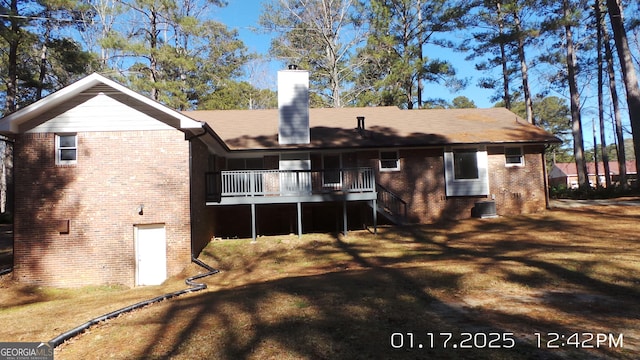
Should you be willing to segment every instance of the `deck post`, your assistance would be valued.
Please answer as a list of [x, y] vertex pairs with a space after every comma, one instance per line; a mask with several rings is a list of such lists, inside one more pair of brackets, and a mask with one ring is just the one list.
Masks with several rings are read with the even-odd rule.
[[302, 236], [302, 215], [301, 202], [297, 202], [297, 217], [298, 235], [300, 239]]
[[253, 203], [249, 206], [251, 206], [251, 219], [252, 237], [252, 241], [255, 242], [257, 237], [256, 230], [256, 207], [255, 203]]
[[347, 203], [346, 196], [343, 202], [343, 235], [346, 236], [347, 236], [348, 229], [347, 216]]
[[375, 199], [372, 200], [373, 217], [374, 233], [374, 235], [377, 235], [377, 200]]

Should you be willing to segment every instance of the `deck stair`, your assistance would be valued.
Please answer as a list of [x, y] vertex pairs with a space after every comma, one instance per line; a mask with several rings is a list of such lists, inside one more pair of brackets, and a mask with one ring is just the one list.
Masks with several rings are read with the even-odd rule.
[[399, 225], [407, 223], [407, 203], [399, 196], [376, 182], [377, 200], [377, 207], [378, 213], [382, 215], [386, 219], [394, 224]]

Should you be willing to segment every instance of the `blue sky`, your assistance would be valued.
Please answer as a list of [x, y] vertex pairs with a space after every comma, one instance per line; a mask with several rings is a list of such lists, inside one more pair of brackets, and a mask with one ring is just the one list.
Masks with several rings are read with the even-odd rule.
[[251, 50], [260, 53], [267, 53], [269, 46], [270, 36], [265, 34], [257, 34], [252, 30], [258, 27], [258, 19], [262, 8], [261, 1], [241, 0], [228, 0], [228, 5], [216, 11], [216, 20], [221, 22], [229, 27], [239, 31], [240, 37]]
[[[238, 31], [240, 38], [251, 51], [265, 55], [268, 51], [271, 35], [267, 34], [259, 34], [254, 31], [258, 26], [258, 20], [262, 7], [258, 1], [236, 0], [228, 0], [228, 5], [216, 11], [215, 19]], [[443, 98], [449, 102], [456, 96], [465, 96], [474, 101], [478, 107], [492, 107], [493, 103], [489, 101], [493, 91], [479, 88], [475, 86], [478, 76], [473, 63], [464, 60], [465, 54], [455, 53], [449, 50], [434, 47], [428, 49], [426, 55], [432, 58], [444, 59], [453, 63], [459, 76], [463, 78], [470, 78], [468, 87], [454, 94], [447, 87], [431, 83], [425, 84], [425, 97], [430, 98]], [[275, 74], [282, 64], [276, 63], [269, 64], [268, 71], [272, 73], [273, 85], [275, 86]]]
[[[467, 87], [453, 94], [446, 86], [430, 83], [425, 84], [425, 98], [441, 98], [450, 101], [457, 96], [465, 96], [473, 101], [479, 108], [493, 107], [494, 102], [489, 101], [495, 91], [480, 88], [475, 85], [480, 77], [487, 77], [491, 74], [477, 72], [474, 62], [465, 60], [466, 54], [454, 52], [454, 51], [437, 47], [426, 48], [426, 57], [451, 61], [460, 78], [467, 79], [468, 83]], [[262, 1], [246, 0], [228, 0], [228, 6], [218, 9], [215, 14], [215, 19], [238, 31], [241, 39], [251, 51], [261, 54], [266, 55], [270, 44], [271, 34], [259, 34], [254, 31], [258, 26], [258, 20], [262, 7]], [[585, 147], [589, 148], [593, 147], [592, 126], [593, 121], [597, 121], [595, 98], [594, 92], [587, 89], [582, 93], [582, 102], [586, 101], [582, 113], [582, 119]], [[529, 80], [533, 95], [545, 91], [549, 91], [548, 95], [563, 98], [568, 101], [566, 94], [555, 92], [550, 89], [543, 73], [544, 69], [535, 68], [530, 68]], [[260, 84], [254, 82], [254, 86], [271, 88], [275, 91], [276, 77], [276, 72], [284, 65], [277, 62], [272, 62], [266, 65], [258, 77]], [[607, 143], [612, 144], [614, 136], [610, 125], [607, 125]], [[628, 129], [628, 117], [625, 113], [623, 117], [623, 122]], [[528, 58], [532, 59], [534, 54], [529, 49]], [[492, 76], [502, 76], [497, 72], [493, 72]], [[520, 84], [511, 84], [515, 87]], [[610, 124], [610, 119], [605, 120]], [[621, 104], [624, 108], [627, 104]]]

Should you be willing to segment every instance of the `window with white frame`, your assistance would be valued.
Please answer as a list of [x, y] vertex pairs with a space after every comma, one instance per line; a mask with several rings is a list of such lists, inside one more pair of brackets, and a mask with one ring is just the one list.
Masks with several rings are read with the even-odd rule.
[[483, 149], [469, 148], [456, 148], [444, 150], [445, 184], [446, 196], [480, 196], [489, 194], [488, 167], [488, 158], [487, 151]]
[[505, 147], [504, 151], [505, 155], [505, 165], [509, 167], [510, 166], [524, 166], [524, 156], [523, 152], [522, 147]]
[[380, 158], [379, 163], [380, 171], [400, 171], [400, 162], [399, 155], [397, 149], [392, 151], [380, 151]]
[[55, 139], [56, 160], [56, 164], [63, 165], [69, 164], [73, 164], [77, 163], [77, 134], [56, 134]]

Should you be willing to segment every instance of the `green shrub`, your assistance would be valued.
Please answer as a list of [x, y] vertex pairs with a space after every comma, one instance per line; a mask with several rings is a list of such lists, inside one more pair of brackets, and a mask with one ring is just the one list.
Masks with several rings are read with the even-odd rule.
[[551, 198], [556, 199], [574, 199], [578, 200], [591, 199], [605, 199], [625, 196], [640, 195], [637, 190], [630, 188], [625, 189], [619, 186], [612, 186], [608, 188], [593, 188], [589, 187], [587, 188], [583, 187], [575, 189], [569, 189], [563, 185], [555, 187], [551, 187], [549, 193]]

